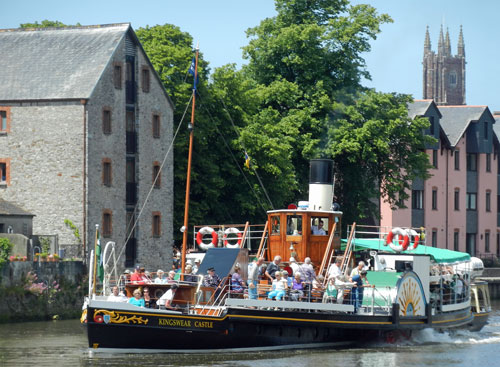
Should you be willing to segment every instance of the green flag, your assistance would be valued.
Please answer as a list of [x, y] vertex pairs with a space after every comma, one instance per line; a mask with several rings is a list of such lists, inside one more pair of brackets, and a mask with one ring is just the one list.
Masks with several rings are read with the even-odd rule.
[[104, 271], [103, 262], [102, 249], [100, 241], [100, 235], [99, 230], [100, 229], [96, 228], [96, 251], [97, 271], [97, 275], [100, 281], [102, 282], [104, 277]]

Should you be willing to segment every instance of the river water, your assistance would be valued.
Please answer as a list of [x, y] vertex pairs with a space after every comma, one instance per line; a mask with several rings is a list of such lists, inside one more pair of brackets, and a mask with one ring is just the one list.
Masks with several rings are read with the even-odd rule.
[[393, 344], [380, 343], [369, 347], [331, 350], [315, 350], [207, 355], [131, 354], [96, 353], [88, 349], [84, 331], [78, 320], [8, 324], [0, 325], [0, 366], [52, 366], [222, 366], [275, 367], [376, 366], [390, 367], [433, 366], [475, 366], [488, 367], [498, 365], [498, 356], [500, 352], [500, 300], [493, 303], [494, 310], [489, 319], [489, 324], [479, 332], [459, 331], [453, 335], [427, 330], [413, 334], [411, 341], [400, 341]]

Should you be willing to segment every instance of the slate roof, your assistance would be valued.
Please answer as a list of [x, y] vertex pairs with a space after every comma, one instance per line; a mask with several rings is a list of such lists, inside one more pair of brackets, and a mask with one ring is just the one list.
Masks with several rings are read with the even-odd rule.
[[485, 112], [489, 110], [487, 106], [467, 106], [437, 106], [442, 115], [440, 122], [441, 126], [447, 135], [452, 146], [456, 146], [459, 140], [469, 125], [473, 121], [478, 121]]
[[411, 103], [408, 104], [408, 116], [412, 119], [413, 119], [417, 116], [424, 116], [432, 104], [434, 100], [430, 99], [428, 100], [416, 100]]
[[0, 100], [6, 101], [13, 100], [88, 99], [117, 46], [131, 26], [127, 23], [110, 25], [37, 29], [16, 29], [0, 30]]
[[499, 140], [500, 142], [500, 117], [499, 115], [495, 115], [494, 114], [495, 122], [492, 126], [495, 136], [498, 142]]
[[30, 216], [34, 216], [34, 215], [11, 203], [2, 199], [0, 199], [0, 215], [11, 215]]

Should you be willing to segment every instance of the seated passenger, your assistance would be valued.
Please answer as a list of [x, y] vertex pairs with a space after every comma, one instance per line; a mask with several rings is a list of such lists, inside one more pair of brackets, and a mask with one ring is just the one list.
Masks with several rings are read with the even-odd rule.
[[328, 281], [328, 283], [323, 296], [323, 303], [334, 302], [334, 304], [337, 300], [337, 289], [335, 286], [335, 282], [336, 278], [335, 277], [331, 277]]
[[290, 292], [290, 296], [292, 300], [293, 301], [297, 301], [304, 296], [304, 287], [300, 272], [296, 272], [292, 283], [292, 288]]
[[185, 273], [183, 278], [184, 280], [184, 282], [192, 283], [196, 283], [198, 282], [198, 278], [197, 276], [192, 274], [192, 265], [188, 264], [185, 268]]
[[278, 301], [282, 299], [285, 295], [286, 291], [288, 287], [286, 280], [282, 279], [281, 273], [282, 272], [279, 271], [275, 272], [275, 278], [272, 283], [272, 288], [268, 295], [268, 298], [271, 299], [275, 298]]
[[118, 286], [114, 286], [113, 288], [112, 286], [112, 294], [108, 296], [107, 301], [118, 302], [125, 302], [127, 301], [127, 297], [126, 297], [121, 293], [119, 291]]
[[204, 276], [203, 285], [203, 286], [207, 287], [218, 288], [218, 287], [220, 283], [220, 279], [216, 273], [215, 274], [215, 270], [212, 266], [207, 270], [207, 274]]
[[142, 299], [142, 294], [140, 289], [135, 289], [133, 292], [133, 297], [131, 297], [127, 302], [131, 304], [140, 307], [145, 307], [145, 302], [143, 298]]
[[236, 293], [243, 293], [245, 284], [242, 279], [240, 275], [240, 267], [237, 263], [234, 268], [235, 272], [233, 274], [231, 278], [231, 292]]
[[172, 285], [169, 290], [163, 294], [157, 302], [157, 306], [158, 305], [160, 309], [165, 309], [176, 310], [179, 308], [176, 306], [174, 307], [172, 303], [176, 292], [178, 288], [178, 284], [172, 284]]
[[145, 307], [148, 308], [153, 308], [155, 307], [154, 302], [151, 298], [149, 288], [147, 287], [145, 287], [143, 291], [144, 297]]
[[283, 278], [287, 283], [288, 288], [291, 289], [293, 284], [293, 279], [287, 275], [289, 275], [289, 274], [287, 270], [283, 270], [282, 272], [282, 276]]
[[176, 272], [177, 271], [172, 270], [170, 272], [169, 270], [168, 277], [166, 283], [168, 284], [172, 284], [177, 282], [175, 280]]
[[167, 283], [167, 279], [164, 277], [164, 273], [163, 270], [159, 269], [157, 271], [157, 276], [154, 280], [154, 283], [157, 284], [165, 284]]

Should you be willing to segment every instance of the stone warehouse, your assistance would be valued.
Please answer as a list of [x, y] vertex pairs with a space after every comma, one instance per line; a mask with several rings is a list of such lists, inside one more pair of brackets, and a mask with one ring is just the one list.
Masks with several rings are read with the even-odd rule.
[[100, 225], [101, 242], [116, 241], [122, 267], [140, 263], [152, 268], [163, 267], [171, 263], [173, 195], [173, 154], [165, 155], [172, 142], [173, 105], [129, 23], [108, 25], [36, 29], [0, 29], [0, 164], [0, 198], [20, 207], [33, 215], [33, 234], [57, 235], [60, 244], [78, 245], [78, 241], [64, 222], [67, 218], [79, 229], [81, 236], [80, 254], [87, 254], [94, 244], [96, 223]]

